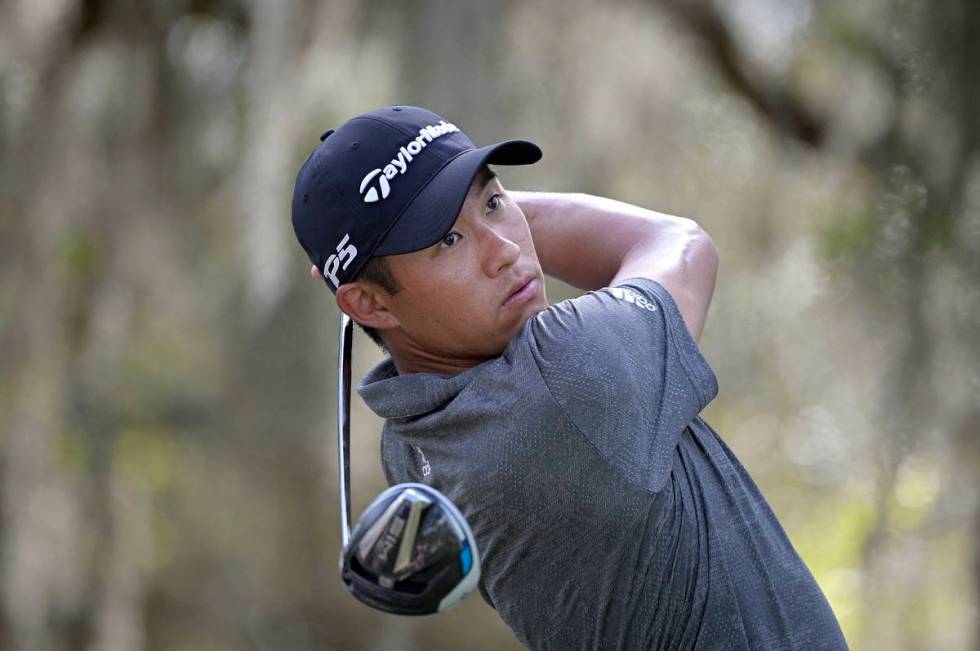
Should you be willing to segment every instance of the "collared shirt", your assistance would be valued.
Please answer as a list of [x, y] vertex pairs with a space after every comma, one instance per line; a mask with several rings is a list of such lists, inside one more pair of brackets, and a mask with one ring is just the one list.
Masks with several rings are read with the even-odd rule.
[[691, 337], [670, 294], [657, 282], [638, 277], [552, 306], [529, 319], [501, 356], [452, 376], [423, 373], [399, 375], [389, 359], [374, 368], [357, 387], [365, 402], [386, 421], [382, 435], [382, 462], [388, 483], [426, 482], [444, 493], [459, 507], [473, 529], [483, 561], [480, 592], [525, 645], [534, 649], [847, 649], [847, 645], [830, 606], [752, 479], [717, 433], [698, 414], [718, 394], [717, 378]]

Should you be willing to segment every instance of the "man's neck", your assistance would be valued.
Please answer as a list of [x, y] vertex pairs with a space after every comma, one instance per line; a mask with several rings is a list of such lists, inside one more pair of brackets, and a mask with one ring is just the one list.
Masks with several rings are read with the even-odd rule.
[[492, 358], [484, 357], [469, 357], [459, 358], [434, 355], [425, 351], [409, 348], [405, 348], [389, 345], [388, 349], [392, 360], [399, 374], [403, 375], [411, 373], [431, 373], [441, 375], [455, 375]]

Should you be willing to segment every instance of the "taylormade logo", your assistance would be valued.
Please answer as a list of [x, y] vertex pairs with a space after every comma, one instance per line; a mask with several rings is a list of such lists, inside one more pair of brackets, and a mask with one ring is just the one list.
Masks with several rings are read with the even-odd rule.
[[388, 197], [390, 193], [390, 181], [399, 174], [405, 174], [409, 165], [418, 154], [430, 143], [435, 139], [443, 135], [460, 131], [455, 125], [442, 120], [437, 125], [428, 125], [420, 129], [417, 137], [400, 147], [397, 155], [385, 167], [372, 170], [361, 180], [359, 191], [365, 203], [373, 203]]

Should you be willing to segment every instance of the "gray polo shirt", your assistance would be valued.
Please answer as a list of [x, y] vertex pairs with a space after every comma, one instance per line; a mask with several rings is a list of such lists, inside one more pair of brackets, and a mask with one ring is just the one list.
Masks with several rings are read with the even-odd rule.
[[534, 649], [841, 649], [847, 646], [831, 608], [752, 479], [716, 432], [698, 414], [718, 393], [717, 379], [691, 337], [671, 296], [660, 284], [646, 279], [634, 279], [554, 305], [530, 319], [501, 356], [450, 377], [424, 373], [399, 375], [389, 359], [370, 371], [358, 388], [365, 402], [386, 421], [382, 435], [382, 462], [388, 483], [424, 482], [447, 494], [472, 525], [483, 561], [480, 592], [523, 643]]

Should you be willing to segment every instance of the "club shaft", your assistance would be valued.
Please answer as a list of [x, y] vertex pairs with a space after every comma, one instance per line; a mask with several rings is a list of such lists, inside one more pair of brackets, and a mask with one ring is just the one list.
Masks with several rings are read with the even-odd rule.
[[353, 332], [353, 322], [345, 313], [340, 314], [338, 357], [338, 397], [337, 406], [338, 428], [338, 466], [341, 532], [342, 544], [345, 549], [348, 544], [351, 533], [350, 525], [351, 515], [350, 476], [350, 411], [351, 381], [351, 359]]

